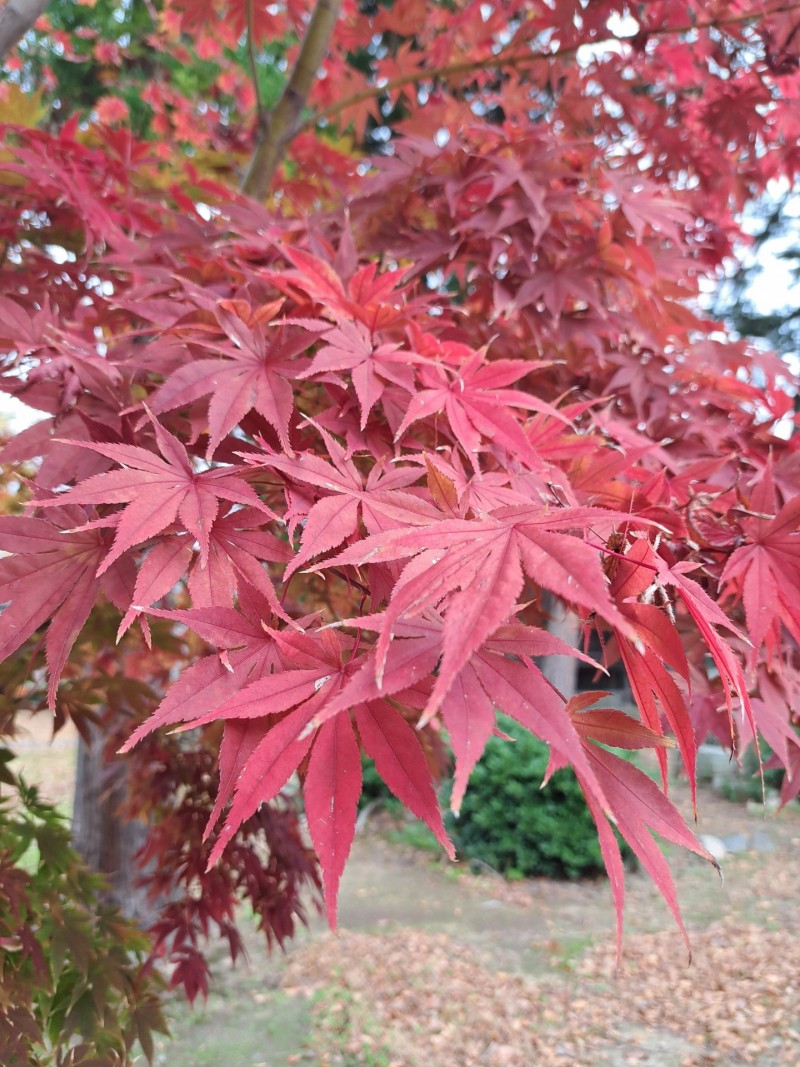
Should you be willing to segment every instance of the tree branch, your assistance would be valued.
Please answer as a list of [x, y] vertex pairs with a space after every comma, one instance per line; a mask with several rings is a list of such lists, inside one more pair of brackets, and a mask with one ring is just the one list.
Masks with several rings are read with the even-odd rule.
[[0, 9], [0, 60], [4, 59], [6, 55], [31, 28], [39, 17], [49, 5], [50, 0], [8, 0]]
[[247, 48], [248, 62], [255, 95], [258, 125], [259, 130], [263, 128], [266, 115], [259, 82], [257, 60], [253, 30], [254, 13], [253, 6], [253, 0], [247, 0], [246, 8], [247, 26]]
[[294, 69], [280, 99], [272, 111], [264, 115], [255, 151], [242, 186], [242, 192], [258, 200], [264, 200], [273, 176], [283, 156], [286, 146], [299, 130], [301, 114], [317, 76], [319, 68], [326, 54], [331, 36], [340, 11], [342, 0], [318, 0], [308, 25]]
[[650, 29], [644, 28], [634, 37], [609, 37], [602, 40], [588, 41], [547, 52], [501, 52], [481, 61], [466, 60], [432, 69], [421, 68], [390, 80], [379, 86], [373, 86], [352, 95], [318, 112], [307, 120], [302, 128], [313, 125], [319, 121], [339, 114], [348, 108], [397, 90], [424, 82], [431, 82], [483, 70], [520, 68], [559, 58], [567, 58], [576, 54], [580, 48], [585, 46], [598, 47], [613, 44], [631, 43], [638, 39], [649, 39], [745, 23], [778, 14], [800, 11], [800, 3], [787, 3], [765, 11], [752, 11], [684, 25]]

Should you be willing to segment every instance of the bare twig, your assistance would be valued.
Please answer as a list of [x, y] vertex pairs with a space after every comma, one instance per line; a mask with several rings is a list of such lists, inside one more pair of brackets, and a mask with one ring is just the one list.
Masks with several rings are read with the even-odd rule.
[[361, 582], [349, 576], [338, 568], [329, 568], [330, 572], [348, 584], [348, 585], [356, 588], [366, 596], [370, 596], [371, 594], [369, 589]]

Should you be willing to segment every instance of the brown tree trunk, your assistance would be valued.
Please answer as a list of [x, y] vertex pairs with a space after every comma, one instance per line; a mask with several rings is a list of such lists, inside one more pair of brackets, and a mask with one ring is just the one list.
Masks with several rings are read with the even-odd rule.
[[155, 917], [153, 905], [147, 900], [146, 893], [137, 883], [140, 871], [134, 860], [135, 854], [144, 843], [148, 828], [141, 822], [121, 819], [119, 810], [125, 796], [128, 767], [123, 759], [106, 760], [104, 755], [103, 732], [97, 727], [92, 725], [89, 746], [81, 739], [79, 743], [72, 828], [73, 839], [76, 849], [91, 868], [104, 874], [109, 882], [109, 900], [119, 908], [125, 916], [143, 926], [149, 925]]
[[[254, 153], [242, 185], [242, 192], [256, 199], [263, 200], [289, 143], [298, 131], [301, 115], [328, 49], [328, 45], [341, 9], [342, 0], [318, 0], [309, 21], [296, 63], [279, 100], [272, 111], [259, 114], [260, 132]], [[252, 27], [249, 27], [248, 38], [252, 42]], [[254, 69], [255, 84], [257, 88], [257, 74]]]

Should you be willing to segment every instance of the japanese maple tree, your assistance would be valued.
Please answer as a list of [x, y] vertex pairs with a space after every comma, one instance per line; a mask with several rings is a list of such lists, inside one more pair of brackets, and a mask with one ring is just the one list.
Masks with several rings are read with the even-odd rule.
[[[777, 357], [728, 337], [700, 311], [699, 295], [740, 236], [736, 212], [771, 181], [793, 180], [800, 165], [800, 6], [795, 3], [600, 0], [274, 4], [164, 0], [143, 38], [104, 23], [75, 38], [52, 37], [47, 15], [22, 42], [3, 88], [8, 117], [0, 173], [5, 264], [0, 311], [4, 388], [43, 416], [4, 447], [4, 461], [35, 466], [24, 514], [0, 519], [1, 656], [44, 653], [50, 706], [69, 715], [75, 688], [98, 682], [85, 658], [88, 633], [107, 672], [152, 680], [158, 707], [128, 700], [111, 733], [134, 755], [157, 744], [162, 765], [193, 766], [180, 788], [208, 821], [188, 853], [154, 834], [148, 860], [219, 873], [216, 900], [228, 900], [256, 871], [245, 837], [296, 773], [333, 923], [338, 885], [353, 840], [363, 750], [391, 789], [452, 854], [434, 789], [446, 739], [455, 759], [455, 808], [502, 710], [551, 746], [551, 769], [572, 765], [596, 822], [621, 922], [624, 877], [614, 826], [647, 868], [680, 922], [671, 875], [650, 831], [708, 857], [667, 797], [666, 748], [676, 744], [694, 790], [695, 747], [711, 732], [739, 752], [761, 733], [787, 771], [784, 800], [800, 792], [800, 747], [792, 724], [800, 678], [800, 476], [791, 373]], [[621, 659], [638, 707], [638, 718], [556, 690], [536, 662], [553, 654], [591, 661], [599, 673]], [[119, 72], [106, 94], [75, 107], [60, 97], [48, 39], [72, 62], [85, 53]], [[574, 613], [584, 639], [574, 648], [547, 631], [554, 602]], [[609, 749], [656, 749], [662, 787]], [[160, 933], [183, 947], [212, 913], [183, 914]], [[124, 104], [144, 65], [149, 77], [134, 129]], [[219, 750], [219, 787], [209, 787], [208, 749]], [[25, 90], [48, 115], [25, 111]], [[180, 75], [203, 61], [206, 80]], [[148, 777], [137, 776], [145, 809]]]

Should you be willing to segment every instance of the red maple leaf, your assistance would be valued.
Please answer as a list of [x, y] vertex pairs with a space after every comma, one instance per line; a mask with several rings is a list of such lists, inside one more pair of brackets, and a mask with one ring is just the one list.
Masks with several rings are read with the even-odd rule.
[[187, 667], [150, 717], [131, 736], [121, 751], [128, 751], [144, 737], [159, 727], [197, 721], [238, 693], [249, 684], [270, 674], [281, 663], [273, 632], [267, 624], [272, 620], [270, 607], [257, 592], [243, 585], [240, 590], [238, 611], [231, 608], [196, 608], [179, 611], [148, 608], [148, 614], [174, 621], [189, 627], [209, 644], [220, 650], [218, 654], [206, 656]]
[[747, 644], [747, 638], [705, 591], [699, 583], [688, 577], [688, 572], [695, 570], [695, 565], [688, 563], [678, 563], [670, 567], [660, 556], [653, 556], [659, 567], [658, 579], [660, 583], [677, 591], [703, 639], [714, 662], [720, 680], [731, 725], [731, 735], [734, 736], [733, 711], [734, 697], [754, 733], [756, 729], [747, 684], [741, 662], [728, 642], [719, 633], [720, 628], [726, 629], [742, 642]]
[[444, 628], [443, 658], [428, 710], [435, 710], [466, 660], [512, 615], [523, 589], [525, 574], [546, 588], [628, 630], [628, 624], [611, 601], [597, 550], [570, 531], [583, 528], [613, 525], [615, 521], [628, 522], [627, 516], [592, 508], [555, 510], [546, 508], [514, 507], [499, 509], [485, 518], [468, 520], [446, 519], [410, 530], [399, 528], [368, 537], [316, 568], [410, 559], [393, 589], [377, 648], [377, 677], [380, 684], [395, 625], [447, 600]]
[[[683, 693], [667, 667], [671, 668], [688, 686], [689, 668], [679, 635], [664, 606], [641, 602], [658, 589], [656, 554], [648, 539], [638, 538], [629, 545], [625, 556], [615, 557], [611, 590], [613, 599], [631, 626], [632, 633], [624, 634], [615, 630], [616, 641], [643, 723], [657, 736], [663, 735], [661, 717], [662, 713], [675, 734], [689, 779], [694, 804], [696, 800], [695, 766], [697, 745]], [[667, 762], [663, 749], [659, 748], [658, 755], [664, 787], [667, 783]]]
[[371, 335], [398, 322], [404, 314], [403, 300], [406, 290], [398, 285], [405, 272], [401, 270], [378, 272], [376, 263], [368, 263], [355, 272], [346, 287], [337, 273], [329, 264], [300, 248], [283, 245], [280, 251], [297, 269], [271, 273], [268, 278], [281, 290], [291, 295], [304, 294], [321, 307], [327, 317], [339, 325], [356, 322], [364, 325]]
[[[270, 641], [270, 671], [242, 684], [241, 664], [232, 655], [226, 683], [209, 656], [201, 673], [214, 689], [204, 706], [197, 670], [187, 686], [175, 685], [184, 690], [177, 701], [170, 696], [125, 746], [126, 750], [159, 725], [182, 721], [188, 730], [220, 720], [225, 723], [220, 759], [220, 789], [205, 835], [210, 834], [229, 799], [231, 806], [208, 862], [214, 863], [244, 821], [263, 803], [276, 796], [310, 753], [305, 777], [312, 799], [308, 810], [309, 828], [323, 866], [329, 915], [334, 923], [338, 884], [355, 829], [356, 803], [361, 790], [359, 749], [355, 751], [348, 712], [338, 715], [348, 723], [327, 722], [315, 731], [314, 722], [325, 717], [326, 707], [338, 697], [353, 668], [342, 656], [353, 640], [329, 631], [278, 631], [262, 624], [261, 640]], [[417, 733], [394, 707], [378, 697], [352, 705], [361, 742], [389, 787], [410, 810], [425, 821], [452, 855], [452, 849], [444, 829], [430, 773]], [[253, 625], [234, 611], [158, 612], [154, 613], [190, 624], [199, 634], [228, 648], [247, 644]]]
[[[700, 844], [688, 828], [677, 810], [652, 780], [637, 767], [601, 746], [609, 746], [629, 750], [648, 748], [662, 749], [675, 743], [617, 709], [601, 708], [585, 710], [607, 693], [587, 692], [569, 700], [567, 709], [584, 747], [587, 759], [609, 805], [605, 814], [598, 803], [594, 785], [585, 781], [580, 767], [574, 769], [597, 827], [602, 854], [610, 880], [617, 918], [617, 956], [621, 954], [624, 895], [624, 868], [618, 842], [609, 821], [609, 816], [650, 875], [671, 910], [688, 946], [688, 940], [678, 907], [674, 883], [667, 862], [649, 831], [654, 831], [662, 837], [694, 852], [718, 867], [712, 856]], [[565, 763], [551, 754], [547, 777]]]
[[92, 450], [120, 464], [124, 468], [98, 475], [55, 498], [32, 501], [31, 506], [48, 507], [74, 503], [101, 505], [123, 503], [128, 504], [116, 519], [116, 530], [113, 545], [96, 572], [101, 575], [128, 550], [155, 537], [178, 519], [198, 543], [202, 558], [207, 560], [210, 544], [210, 532], [217, 517], [220, 500], [252, 507], [275, 519], [274, 513], [263, 504], [252, 489], [238, 474], [242, 468], [226, 467], [197, 473], [183, 444], [153, 419], [153, 424], [160, 456], [140, 446], [69, 442]]
[[[472, 350], [464, 345], [440, 341], [418, 331], [414, 346], [428, 360], [419, 369], [419, 387], [409, 403], [407, 412], [396, 432], [395, 439], [399, 440], [416, 421], [441, 414], [446, 418], [453, 436], [477, 471], [477, 455], [484, 440], [495, 442], [530, 465], [538, 467], [541, 461], [531, 446], [518, 419], [512, 413], [515, 408], [549, 414], [560, 421], [566, 421], [552, 406], [529, 392], [507, 388], [536, 369], [536, 363], [520, 360], [486, 360], [486, 349]], [[438, 355], [440, 362], [433, 363], [433, 355]]]
[[288, 619], [277, 599], [272, 582], [261, 561], [285, 563], [293, 558], [292, 549], [286, 542], [261, 528], [267, 519], [264, 513], [253, 508], [234, 507], [227, 515], [216, 520], [210, 531], [208, 560], [196, 559], [189, 573], [188, 585], [194, 606], [230, 606], [235, 594], [248, 586], [262, 594], [273, 612], [284, 620]]
[[[567, 760], [576, 762], [590, 781], [594, 779], [565, 711], [564, 699], [546, 681], [529, 657], [544, 655], [569, 655], [599, 667], [591, 660], [544, 630], [514, 624], [498, 629], [480, 652], [470, 657], [458, 673], [441, 702], [441, 713], [457, 763], [450, 806], [458, 812], [470, 775], [496, 725], [495, 708], [499, 707], [557, 750]], [[396, 638], [391, 644], [380, 684], [376, 676], [376, 649], [361, 658], [351, 680], [314, 720], [319, 724], [356, 703], [389, 696], [405, 702], [409, 692], [431, 674], [442, 653], [443, 619], [431, 610], [418, 619], [397, 625]], [[382, 630], [386, 623], [385, 615], [372, 615], [349, 621], [359, 629]], [[430, 706], [418, 723], [422, 726], [431, 718], [429, 686], [421, 688], [422, 703]], [[598, 787], [597, 798], [604, 805], [603, 793]]]
[[339, 884], [354, 836], [358, 804], [362, 791], [361, 748], [349, 714], [339, 714], [320, 728], [313, 744], [304, 779], [305, 806], [311, 837], [325, 875], [327, 913], [331, 928], [336, 929], [336, 904]]
[[300, 378], [312, 377], [318, 380], [336, 380], [335, 372], [348, 371], [361, 408], [361, 429], [365, 429], [371, 410], [383, 395], [386, 382], [393, 383], [412, 395], [415, 391], [413, 364], [422, 358], [404, 348], [399, 342], [376, 340], [370, 330], [360, 322], [344, 322], [332, 328], [326, 323], [319, 323], [319, 335], [323, 343], [315, 352], [311, 366], [300, 374]]
[[[275, 428], [283, 446], [288, 450], [288, 427], [294, 401], [290, 379], [303, 370], [306, 364], [296, 358], [309, 347], [308, 332], [290, 326], [270, 324], [283, 302], [277, 301], [263, 308], [254, 316], [231, 300], [215, 303], [212, 309], [227, 339], [210, 340], [196, 329], [184, 328], [179, 332], [187, 333], [195, 343], [210, 348], [225, 358], [192, 359], [177, 368], [153, 395], [149, 403], [155, 413], [160, 414], [191, 403], [205, 396], [210, 396], [208, 411], [209, 435], [207, 457], [211, 457], [226, 436], [253, 408]], [[249, 322], [244, 321], [241, 314], [248, 315]]]
[[285, 580], [312, 558], [337, 546], [357, 531], [360, 516], [371, 533], [396, 525], [398, 520], [413, 521], [424, 505], [416, 498], [396, 491], [419, 480], [417, 469], [376, 463], [365, 478], [342, 447], [323, 427], [316, 426], [324, 441], [331, 462], [310, 451], [292, 457], [271, 453], [255, 455], [249, 452], [243, 456], [247, 463], [280, 471], [292, 481], [321, 490], [326, 494], [309, 506], [306, 500], [298, 504], [289, 491], [290, 508], [285, 517], [291, 535], [301, 515], [303, 527], [301, 548], [293, 557], [284, 575]]
[[0, 549], [15, 554], [0, 560], [0, 600], [8, 602], [0, 617], [0, 660], [9, 656], [49, 619], [45, 643], [47, 664], [50, 677], [48, 699], [53, 706], [60, 675], [73, 644], [96, 602], [101, 588], [112, 603], [124, 610], [128, 607], [133, 589], [132, 570], [120, 563], [110, 568], [103, 567], [103, 579], [97, 577], [109, 545], [99, 529], [73, 529], [85, 523], [86, 515], [80, 508], [64, 506], [54, 513], [52, 523], [36, 517], [0, 516]]
[[[649, 831], [654, 831], [662, 837], [691, 851], [717, 866], [712, 856], [700, 844], [688, 828], [677, 810], [648, 776], [638, 768], [604, 748], [587, 743], [587, 758], [608, 799], [611, 813], [618, 829], [650, 876], [669, 906], [688, 946], [688, 940], [678, 907], [674, 883], [667, 862]], [[611, 884], [617, 918], [617, 955], [621, 954], [622, 922], [624, 899], [624, 869], [618, 843], [611, 826], [578, 770], [575, 771], [598, 829], [601, 850]]]
[[759, 650], [766, 639], [771, 646], [776, 646], [776, 623], [781, 620], [795, 639], [800, 641], [800, 502], [796, 498], [786, 503], [773, 518], [751, 519], [742, 523], [748, 535], [748, 542], [735, 550], [728, 559], [720, 580], [743, 599], [748, 631], [755, 650]]

